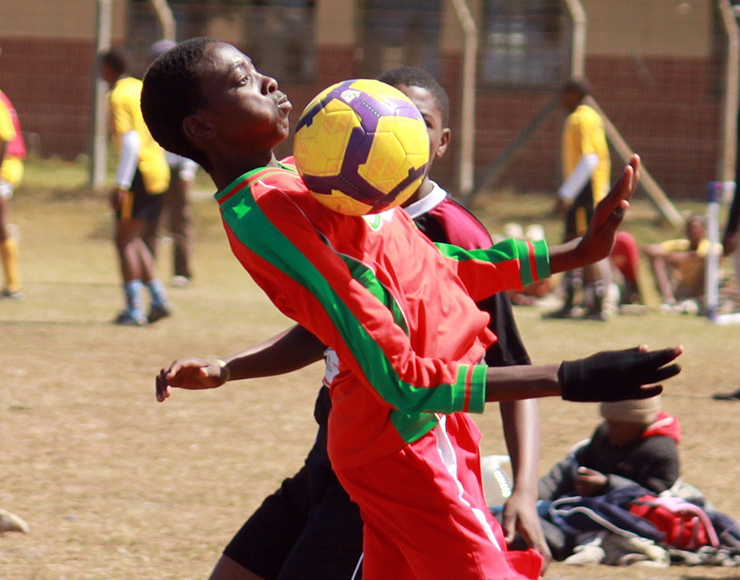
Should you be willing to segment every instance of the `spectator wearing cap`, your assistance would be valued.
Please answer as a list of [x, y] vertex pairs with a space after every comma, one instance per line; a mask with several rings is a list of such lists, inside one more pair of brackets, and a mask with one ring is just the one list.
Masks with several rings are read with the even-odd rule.
[[605, 403], [600, 403], [600, 413], [604, 420], [597, 427], [590, 439], [578, 445], [572, 453], [553, 467], [538, 483], [539, 499], [552, 500], [569, 495], [593, 496], [604, 494], [616, 487], [636, 484], [657, 494], [675, 485], [680, 473], [678, 446], [681, 439], [680, 427], [677, 419], [660, 408], [660, 396], [647, 399]]
[[538, 492], [542, 526], [549, 546], [556, 560], [564, 560], [573, 553], [574, 547], [584, 539], [570, 531], [566, 531], [550, 520], [548, 510], [551, 503], [562, 498], [609, 496], [618, 489], [637, 485], [657, 495], [673, 486], [679, 477], [678, 445], [681, 439], [680, 427], [676, 418], [661, 409], [660, 396], [646, 399], [601, 403], [599, 409], [602, 420], [590, 438], [576, 445], [570, 453], [538, 481]]

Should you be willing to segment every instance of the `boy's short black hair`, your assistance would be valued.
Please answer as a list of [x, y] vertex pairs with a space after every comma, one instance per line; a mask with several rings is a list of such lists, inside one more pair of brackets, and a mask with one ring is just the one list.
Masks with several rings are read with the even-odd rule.
[[115, 72], [118, 77], [128, 72], [129, 62], [127, 51], [122, 47], [111, 47], [100, 54], [100, 62], [109, 66], [111, 70]]
[[154, 139], [166, 150], [193, 160], [208, 171], [210, 164], [205, 154], [193, 145], [185, 136], [182, 126], [184, 119], [206, 104], [200, 88], [199, 69], [206, 48], [217, 41], [204, 37], [198, 37], [182, 42], [162, 55], [151, 64], [144, 77], [141, 98], [141, 107], [144, 119]]
[[442, 115], [443, 127], [447, 127], [449, 119], [449, 99], [447, 93], [431, 74], [424, 70], [413, 66], [404, 66], [391, 69], [378, 76], [377, 80], [393, 86], [416, 86], [428, 90], [435, 101]]

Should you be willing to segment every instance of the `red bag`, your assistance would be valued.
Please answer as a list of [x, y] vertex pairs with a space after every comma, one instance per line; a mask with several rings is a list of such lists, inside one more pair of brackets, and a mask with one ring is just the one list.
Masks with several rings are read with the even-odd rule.
[[630, 512], [649, 521], [665, 534], [662, 543], [684, 550], [696, 550], [703, 546], [710, 545], [715, 547], [719, 545], [718, 536], [710, 519], [702, 508], [684, 499], [672, 497], [658, 497], [646, 495], [634, 501], [630, 507]]

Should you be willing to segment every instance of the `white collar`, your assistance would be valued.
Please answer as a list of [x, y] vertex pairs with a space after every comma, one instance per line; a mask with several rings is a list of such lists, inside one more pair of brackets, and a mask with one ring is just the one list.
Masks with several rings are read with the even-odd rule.
[[430, 181], [432, 183], [433, 187], [432, 191], [427, 195], [421, 199], [403, 208], [409, 214], [412, 219], [427, 213], [433, 209], [443, 201], [447, 196], [447, 192], [439, 186], [436, 182]]

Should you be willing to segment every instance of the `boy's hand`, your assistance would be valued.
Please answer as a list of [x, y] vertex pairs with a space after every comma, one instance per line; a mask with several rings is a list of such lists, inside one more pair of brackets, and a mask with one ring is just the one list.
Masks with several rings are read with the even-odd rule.
[[116, 187], [110, 192], [109, 201], [112, 208], [115, 213], [119, 212], [123, 205], [127, 190], [119, 187]]
[[578, 468], [578, 470], [575, 480], [575, 489], [577, 494], [581, 496], [591, 497], [597, 495], [602, 495], [607, 491], [608, 477], [602, 473], [582, 466]]
[[662, 393], [662, 386], [655, 384], [678, 374], [681, 369], [677, 363], [668, 365], [684, 351], [682, 346], [649, 352], [645, 346], [626, 350], [601, 352], [579, 360], [562, 362], [558, 374], [563, 400], [581, 402], [598, 402], [648, 398]]
[[225, 383], [222, 367], [216, 362], [203, 359], [190, 358], [176, 360], [167, 368], [162, 368], [156, 378], [156, 395], [157, 401], [162, 402], [170, 396], [170, 387], [190, 390], [200, 390], [220, 387]]
[[638, 155], [633, 155], [620, 178], [613, 187], [607, 196], [596, 206], [587, 232], [583, 237], [570, 243], [553, 247], [550, 253], [551, 267], [551, 272], [556, 273], [576, 269], [596, 262], [610, 255], [614, 245], [617, 231], [629, 206], [629, 201], [636, 190], [639, 179], [640, 159]]

